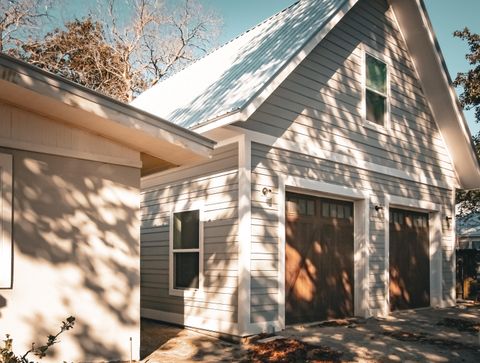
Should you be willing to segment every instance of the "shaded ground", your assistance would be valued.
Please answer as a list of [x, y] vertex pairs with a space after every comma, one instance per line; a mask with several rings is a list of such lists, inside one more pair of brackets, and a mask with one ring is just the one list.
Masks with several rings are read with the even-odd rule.
[[478, 362], [480, 355], [480, 307], [467, 308], [431, 309], [398, 312], [384, 319], [363, 319], [343, 320], [313, 325], [291, 327], [280, 333], [281, 337], [271, 340], [250, 340], [250, 343], [242, 345], [228, 343], [203, 334], [146, 320], [142, 321], [142, 354], [145, 362], [190, 362], [194, 361], [215, 362], [306, 362], [334, 361], [383, 362], [425, 361], [432, 362]]

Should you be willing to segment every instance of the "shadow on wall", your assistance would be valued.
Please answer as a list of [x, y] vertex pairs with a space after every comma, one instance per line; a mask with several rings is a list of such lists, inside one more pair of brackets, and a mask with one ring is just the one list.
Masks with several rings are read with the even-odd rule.
[[[145, 309], [156, 310], [175, 318], [177, 323], [214, 330], [211, 324], [215, 320], [219, 326], [228, 322], [237, 322], [238, 311], [237, 307], [238, 263], [238, 158], [237, 145], [217, 149], [213, 157], [209, 162], [189, 168], [188, 174], [195, 177], [185, 177], [181, 171], [169, 173], [160, 185], [144, 190], [141, 204], [142, 214], [141, 243], [141, 306]], [[187, 297], [169, 295], [169, 243], [170, 215], [172, 210], [179, 211], [195, 210], [200, 208], [203, 212], [203, 233], [204, 237], [203, 262], [204, 267], [202, 291], [198, 291]], [[142, 335], [142, 347], [150, 337]]]
[[[445, 190], [406, 180], [401, 181], [391, 176], [369, 172], [355, 165], [362, 165], [364, 161], [406, 171], [421, 178], [449, 183], [454, 173], [442, 140], [424, 97], [410, 58], [385, 1], [370, 0], [359, 2], [251, 117], [248, 121], [236, 125], [292, 142], [298, 152], [292, 152], [254, 144], [252, 150], [253, 191], [258, 194], [263, 187], [278, 190], [278, 175], [288, 175], [342, 185], [373, 192], [376, 196], [370, 200], [370, 228], [369, 255], [374, 256], [369, 262], [370, 308], [380, 310], [384, 308], [385, 294], [385, 232], [384, 221], [387, 216], [373, 209], [374, 204], [384, 204], [383, 193], [419, 200], [427, 200], [442, 205], [451, 205], [450, 193]], [[363, 58], [360, 48], [366, 45], [392, 62], [390, 85], [391, 89], [390, 104], [391, 125], [389, 135], [364, 126], [362, 89], [363, 75]], [[274, 243], [278, 238], [275, 227], [277, 222], [277, 208], [268, 208], [265, 204], [253, 200], [252, 215], [256, 224], [254, 239], [265, 244], [265, 250], [270, 250], [271, 265], [276, 264], [277, 249]], [[276, 293], [269, 275], [267, 262], [258, 277], [258, 309], [276, 305]], [[336, 153], [352, 159], [352, 166], [329, 161], [329, 153]], [[452, 251], [442, 251], [441, 246], [433, 244], [433, 254], [443, 253], [445, 268], [451, 270], [454, 265], [447, 262]], [[443, 223], [444, 239], [451, 233], [451, 228]], [[314, 157], [319, 150], [327, 156], [321, 159]], [[269, 321], [266, 314], [257, 316], [259, 321]], [[452, 213], [446, 209], [440, 213]]]
[[112, 360], [124, 359], [129, 356], [129, 337], [133, 336], [138, 341], [139, 327], [139, 252], [138, 198], [139, 170], [129, 168], [29, 152], [13, 151], [14, 169], [14, 225], [13, 229], [15, 254], [14, 265], [13, 289], [2, 291], [0, 305], [2, 332], [11, 334], [19, 350], [29, 348], [32, 342], [44, 343], [45, 337], [57, 330], [62, 320], [71, 315], [76, 317], [75, 328], [62, 336], [62, 343], [55, 347], [51, 359], [84, 361], [101, 359]]

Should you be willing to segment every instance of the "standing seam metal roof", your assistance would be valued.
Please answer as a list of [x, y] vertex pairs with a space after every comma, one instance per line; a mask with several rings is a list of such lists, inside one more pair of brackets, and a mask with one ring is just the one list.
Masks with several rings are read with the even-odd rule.
[[348, 0], [301, 0], [247, 31], [183, 70], [159, 83], [139, 96], [132, 104], [137, 107], [187, 128], [197, 127], [212, 120], [242, 109], [263, 89], [304, 46], [315, 34], [319, 32], [344, 5]]

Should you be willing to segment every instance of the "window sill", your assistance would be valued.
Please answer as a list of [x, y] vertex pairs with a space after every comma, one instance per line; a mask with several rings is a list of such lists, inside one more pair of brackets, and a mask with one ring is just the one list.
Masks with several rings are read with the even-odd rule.
[[169, 295], [173, 296], [191, 298], [204, 298], [205, 294], [203, 290], [197, 289], [184, 289], [186, 290], [179, 289], [169, 288]]
[[382, 126], [370, 121], [366, 120], [364, 120], [364, 127], [368, 128], [377, 132], [385, 135], [389, 135], [389, 130], [386, 126]]

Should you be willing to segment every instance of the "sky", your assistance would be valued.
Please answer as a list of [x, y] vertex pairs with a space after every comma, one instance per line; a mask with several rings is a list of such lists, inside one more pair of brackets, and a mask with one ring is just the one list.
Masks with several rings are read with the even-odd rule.
[[[466, 25], [473, 32], [480, 33], [480, 0], [424, 0], [447, 65], [451, 78], [455, 79], [457, 72], [464, 72], [469, 69], [469, 65], [464, 56], [469, 51], [466, 43], [452, 36], [453, 31], [463, 29]], [[216, 10], [222, 15], [224, 23], [220, 42], [224, 43], [270, 16], [294, 3], [296, 0], [243, 0], [239, 1], [231, 0], [201, 0], [204, 4]], [[475, 134], [480, 131], [480, 124], [475, 123], [473, 110], [465, 113], [471, 132]]]

